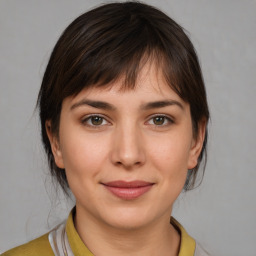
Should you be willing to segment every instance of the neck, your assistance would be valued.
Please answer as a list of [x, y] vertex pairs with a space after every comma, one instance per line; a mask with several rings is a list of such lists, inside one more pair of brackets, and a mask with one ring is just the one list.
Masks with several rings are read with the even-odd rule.
[[99, 256], [111, 255], [114, 256], [118, 255], [127, 256], [140, 256], [149, 255], [156, 256], [160, 255], [165, 256], [177, 256], [178, 254], [180, 242], [180, 236], [178, 232], [170, 223], [170, 218], [169, 214], [160, 219], [162, 221], [156, 221], [146, 226], [137, 228], [118, 228], [110, 226], [104, 223], [99, 223], [91, 216], [84, 217], [82, 213], [77, 212], [75, 218], [75, 225], [78, 233], [82, 240], [93, 254]]

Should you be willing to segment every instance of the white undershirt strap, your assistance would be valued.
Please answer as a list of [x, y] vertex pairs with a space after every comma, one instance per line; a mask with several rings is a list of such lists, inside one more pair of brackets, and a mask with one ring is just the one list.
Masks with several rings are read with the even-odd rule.
[[69, 244], [69, 242], [67, 236], [66, 229], [65, 231], [66, 222], [65, 222], [61, 224], [60, 224], [49, 233], [48, 238], [53, 251], [55, 255], [56, 256], [74, 256], [74, 255]]

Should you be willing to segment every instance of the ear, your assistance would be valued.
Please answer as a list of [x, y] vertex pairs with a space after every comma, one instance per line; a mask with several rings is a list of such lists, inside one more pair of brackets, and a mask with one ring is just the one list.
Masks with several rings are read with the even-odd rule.
[[207, 121], [203, 120], [199, 123], [198, 128], [198, 133], [197, 135], [192, 141], [191, 147], [189, 155], [188, 165], [187, 169], [192, 169], [196, 167], [198, 163], [198, 158], [201, 152], [203, 146], [205, 135], [206, 126], [206, 122]]
[[45, 124], [45, 126], [47, 134], [49, 140], [51, 145], [51, 149], [55, 160], [56, 165], [60, 168], [64, 169], [64, 164], [62, 154], [60, 147], [59, 140], [56, 134], [54, 134], [52, 130], [52, 126], [51, 121], [47, 120]]

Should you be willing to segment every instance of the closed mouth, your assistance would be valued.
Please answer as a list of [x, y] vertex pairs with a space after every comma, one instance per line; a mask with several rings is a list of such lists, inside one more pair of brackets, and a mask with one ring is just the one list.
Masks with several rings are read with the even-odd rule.
[[125, 200], [132, 200], [137, 198], [141, 196], [147, 192], [153, 187], [154, 183], [138, 180], [132, 181], [126, 182], [128, 181], [116, 180], [118, 181], [113, 181], [101, 184], [105, 186], [105, 188], [108, 190], [113, 194], [118, 197]]

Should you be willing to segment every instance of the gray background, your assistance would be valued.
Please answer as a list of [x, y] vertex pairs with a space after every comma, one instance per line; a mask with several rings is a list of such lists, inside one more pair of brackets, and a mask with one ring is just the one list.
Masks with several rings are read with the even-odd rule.
[[[217, 256], [256, 256], [256, 194], [255, 190], [256, 172], [256, 120], [255, 116], [256, 104], [255, 70], [256, 66], [256, 1], [239, 0], [151, 0], [146, 2], [162, 9], [189, 31], [200, 58], [207, 88], [211, 115], [208, 165], [202, 185], [194, 191], [182, 194], [175, 207], [174, 214], [192, 235]], [[40, 140], [37, 114], [34, 109], [41, 80], [49, 55], [59, 35], [72, 20], [80, 14], [103, 1], [72, 0], [0, 0], [0, 172], [0, 252], [8, 249], [44, 233], [67, 216], [72, 203], [67, 201], [52, 185]]]

